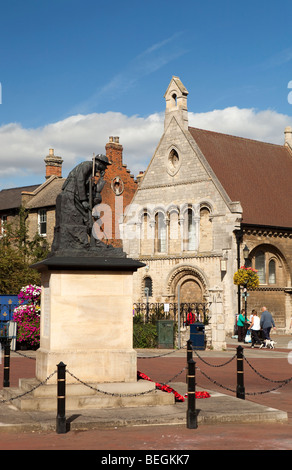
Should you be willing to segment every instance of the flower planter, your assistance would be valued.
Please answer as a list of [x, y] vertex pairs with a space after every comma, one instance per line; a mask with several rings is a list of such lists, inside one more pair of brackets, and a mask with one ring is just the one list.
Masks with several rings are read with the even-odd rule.
[[234, 284], [237, 285], [248, 288], [246, 289], [249, 290], [254, 290], [258, 288], [259, 284], [259, 278], [257, 274], [257, 270], [256, 270], [252, 268], [247, 268], [243, 266], [234, 274]]
[[34, 285], [29, 285], [23, 288], [22, 288], [18, 296], [20, 303], [19, 307], [14, 308], [13, 319], [17, 324], [17, 340], [18, 346], [21, 350], [34, 349], [38, 349], [40, 334], [40, 308], [39, 303], [41, 288]]

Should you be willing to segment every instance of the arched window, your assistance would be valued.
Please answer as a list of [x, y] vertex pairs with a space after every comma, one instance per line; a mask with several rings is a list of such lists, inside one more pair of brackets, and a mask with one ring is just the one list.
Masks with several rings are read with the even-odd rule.
[[171, 207], [168, 213], [168, 218], [169, 222], [168, 227], [167, 233], [168, 232], [167, 236], [168, 240], [167, 252], [170, 254], [174, 254], [179, 253], [181, 252], [180, 237], [179, 214], [179, 209], [174, 206], [172, 207]]
[[275, 284], [276, 282], [276, 263], [274, 259], [271, 259], [269, 263], [269, 284]]
[[255, 268], [258, 272], [258, 275], [260, 284], [265, 284], [266, 282], [266, 278], [265, 259], [265, 253], [262, 251], [258, 251], [255, 256]]
[[286, 269], [286, 264], [284, 256], [279, 251], [277, 248], [271, 245], [266, 244], [260, 246], [256, 248], [251, 257], [251, 266], [256, 269], [259, 279], [260, 285], [275, 287], [275, 285], [279, 286], [283, 285], [286, 286], [290, 275], [289, 274], [288, 269]]
[[200, 227], [199, 246], [199, 250], [202, 252], [207, 251], [211, 251], [213, 246], [212, 231], [212, 223], [210, 219], [210, 210], [206, 207], [202, 206], [200, 210]]
[[147, 238], [148, 240], [150, 232], [149, 223], [149, 217], [147, 213], [148, 212], [144, 212], [142, 219], [142, 238], [146, 240]]
[[184, 249], [188, 251], [193, 251], [197, 249], [197, 238], [196, 223], [195, 223], [193, 210], [190, 208], [186, 211], [185, 218], [185, 235], [184, 237], [185, 241], [184, 246], [185, 244]]
[[[145, 296], [151, 297], [152, 295], [152, 279], [148, 276], [149, 277], [145, 277], [144, 282], [144, 286]], [[148, 293], [147, 291], [146, 289], [148, 289]]]
[[153, 240], [151, 239], [151, 235], [150, 218], [147, 212], [145, 210], [143, 214], [141, 217], [141, 226], [140, 247], [140, 254], [143, 255], [148, 255], [152, 253], [152, 244]]
[[165, 217], [163, 213], [162, 212], [158, 212], [155, 216], [155, 248], [156, 252], [161, 253], [165, 253], [167, 250], [167, 232], [166, 228]]

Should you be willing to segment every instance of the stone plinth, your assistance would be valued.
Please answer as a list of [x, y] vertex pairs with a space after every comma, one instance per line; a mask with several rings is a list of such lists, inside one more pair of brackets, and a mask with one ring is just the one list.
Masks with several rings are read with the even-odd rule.
[[[57, 364], [61, 362], [65, 363], [68, 370], [79, 379], [87, 383], [106, 383], [123, 382], [132, 383], [137, 381], [137, 366], [136, 353], [132, 346], [133, 337], [132, 324], [132, 274], [143, 264], [130, 259], [68, 258], [57, 257], [48, 259], [33, 266], [42, 272], [41, 324], [40, 347], [36, 355], [36, 378], [41, 381], [46, 380], [56, 369]], [[66, 379], [68, 383], [77, 381], [68, 373]], [[56, 373], [47, 383], [55, 383], [57, 379]]]
[[36, 377], [32, 379], [20, 379], [18, 389], [8, 388], [4, 394], [6, 399], [13, 398], [15, 406], [22, 411], [54, 411], [57, 405], [57, 365], [62, 361], [66, 366], [66, 409], [71, 410], [164, 405], [175, 404], [174, 395], [156, 389], [155, 383], [137, 379], [137, 355], [132, 346], [133, 336], [132, 326], [133, 322], [132, 278], [133, 272], [145, 265], [128, 258], [66, 257], [52, 257], [32, 266], [42, 272], [41, 327], [40, 347], [36, 355]]

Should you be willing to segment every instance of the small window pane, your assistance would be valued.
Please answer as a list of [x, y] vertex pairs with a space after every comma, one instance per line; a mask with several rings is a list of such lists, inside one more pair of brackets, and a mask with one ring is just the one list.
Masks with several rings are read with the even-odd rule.
[[144, 281], [144, 286], [145, 290], [147, 287], [148, 291], [148, 296], [151, 297], [152, 295], [152, 279], [150, 277], [146, 277]]
[[276, 282], [276, 265], [275, 260], [271, 260], [269, 263], [269, 284], [275, 284]]
[[156, 251], [161, 253], [165, 253], [166, 251], [166, 234], [167, 234], [166, 230], [166, 226], [163, 214], [159, 212], [155, 217], [155, 227], [156, 247]]
[[47, 215], [46, 210], [40, 210], [39, 213], [39, 234], [45, 236], [47, 232]]
[[265, 263], [265, 256], [264, 252], [260, 251], [256, 253], [255, 260], [255, 267], [258, 272], [259, 280], [260, 284], [265, 284], [266, 282]]
[[1, 235], [4, 235], [6, 231], [7, 217], [6, 215], [2, 215], [1, 218]]
[[196, 228], [192, 210], [188, 210], [188, 250], [191, 251], [196, 250]]

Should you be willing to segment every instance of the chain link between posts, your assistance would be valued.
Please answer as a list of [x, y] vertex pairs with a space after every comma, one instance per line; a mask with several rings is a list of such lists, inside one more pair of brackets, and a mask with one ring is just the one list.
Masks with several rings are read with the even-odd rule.
[[[252, 396], [259, 395], [275, 391], [291, 383], [292, 377], [281, 380], [274, 380], [266, 377], [256, 370], [255, 368], [245, 356], [243, 357], [248, 366], [261, 378], [272, 383], [278, 384], [277, 386], [268, 390], [255, 392], [247, 392], [244, 394]], [[91, 389], [99, 393], [111, 396], [124, 397], [132, 397], [151, 393], [154, 390], [149, 390], [133, 394], [126, 394], [109, 392], [90, 385], [80, 379], [69, 370], [67, 368], [66, 373], [67, 373], [78, 382]], [[213, 364], [209, 362], [201, 356], [199, 354], [196, 350], [193, 350], [197, 358], [204, 364], [210, 367], [217, 368], [223, 367], [231, 363], [236, 358], [236, 354], [221, 364]], [[41, 386], [46, 384], [57, 371], [54, 371], [51, 375], [31, 389], [15, 397], [4, 400], [0, 400], [0, 403], [10, 402], [11, 401], [29, 394]], [[215, 385], [232, 393], [236, 393], [236, 391], [224, 385], [213, 379], [209, 375], [196, 365], [196, 369], [208, 380]], [[149, 356], [138, 356], [138, 359], [155, 359], [169, 356], [187, 348], [185, 346], [181, 348], [169, 351], [170, 352]], [[187, 365], [175, 375], [167, 381], [161, 385], [166, 385], [177, 379], [187, 368]], [[35, 360], [35, 358], [32, 358], [22, 353], [16, 351], [20, 356]]]

